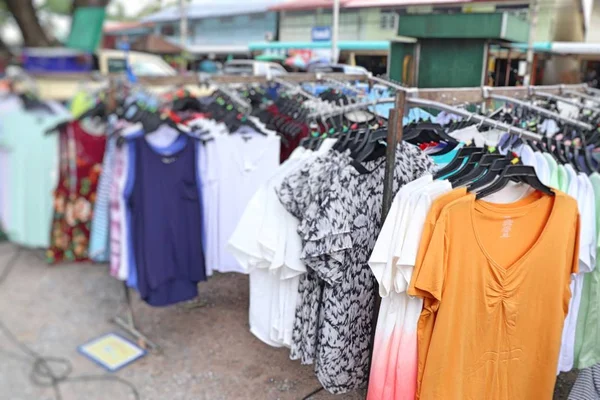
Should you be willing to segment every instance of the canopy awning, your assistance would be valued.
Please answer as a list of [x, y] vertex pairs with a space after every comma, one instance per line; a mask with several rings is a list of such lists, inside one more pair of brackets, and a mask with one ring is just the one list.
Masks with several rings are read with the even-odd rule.
[[249, 52], [248, 47], [244, 45], [188, 45], [186, 48], [187, 52], [191, 54], [216, 54], [220, 55], [229, 54], [244, 54]]
[[[562, 55], [595, 55], [600, 56], [600, 43], [572, 42], [536, 42], [533, 46], [534, 52], [543, 52]], [[526, 51], [529, 46], [525, 43], [514, 43], [510, 47], [521, 50]]]
[[[249, 44], [249, 51], [272, 50], [285, 50], [289, 49], [293, 50], [302, 49], [330, 49], [332, 45], [330, 41], [319, 41], [315, 42], [257, 42]], [[349, 50], [357, 51], [364, 50], [381, 50], [388, 51], [390, 46], [390, 41], [338, 41], [338, 47], [340, 51]]]

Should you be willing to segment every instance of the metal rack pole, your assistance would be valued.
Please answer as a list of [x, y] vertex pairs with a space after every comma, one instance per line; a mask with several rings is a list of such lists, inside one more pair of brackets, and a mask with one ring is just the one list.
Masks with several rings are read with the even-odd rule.
[[583, 93], [572, 90], [568, 90], [563, 93], [567, 94], [577, 96], [583, 99], [591, 101], [597, 104], [600, 104], [600, 98]]
[[390, 103], [397, 101], [395, 98], [382, 98], [373, 101], [367, 102], [358, 103], [335, 108], [333, 110], [326, 112], [316, 112], [308, 116], [311, 118], [318, 116], [330, 117], [345, 113], [362, 109], [377, 105], [377, 104]]
[[293, 90], [302, 95], [308, 99], [313, 100], [322, 100], [317, 97], [307, 92], [298, 84], [293, 84], [284, 80], [284, 79], [279, 78], [275, 77], [271, 79], [272, 81], [282, 85], [291, 90]]
[[364, 93], [360, 90], [352, 86], [347, 83], [339, 81], [333, 78], [324, 77], [322, 80], [326, 82], [328, 82], [338, 86], [339, 88], [350, 91], [357, 95], [363, 95]]
[[[394, 193], [394, 176], [396, 161], [396, 150], [398, 143], [402, 142], [403, 130], [403, 120], [406, 104], [406, 90], [400, 90], [396, 93], [395, 102], [395, 107], [389, 111], [388, 128], [386, 153], [384, 185], [382, 204], [381, 225], [384, 223], [393, 201]], [[379, 295], [379, 291], [375, 289], [373, 294], [374, 298], [374, 305], [371, 322], [371, 333], [369, 353], [368, 379], [370, 380], [377, 323], [381, 304], [381, 298]], [[378, 284], [376, 279], [373, 275], [374, 289]]]
[[517, 127], [512, 126], [502, 122], [494, 120], [488, 117], [472, 113], [466, 110], [434, 101], [417, 98], [409, 98], [405, 101], [411, 105], [432, 108], [454, 114], [462, 117], [471, 119], [473, 121], [478, 122], [484, 125], [505, 130], [509, 133], [515, 134], [525, 138], [538, 141], [542, 139], [542, 136]]
[[127, 284], [123, 282], [126, 306], [126, 313], [125, 318], [118, 316], [114, 317], [112, 321], [122, 329], [124, 330], [136, 339], [139, 346], [145, 349], [156, 350], [160, 347], [150, 340], [142, 333], [137, 329], [135, 321], [133, 309], [130, 292]]
[[600, 96], [600, 89], [598, 89], [590, 87], [586, 87], [585, 90], [586, 90], [588, 94], [595, 96]]
[[600, 108], [592, 107], [576, 101], [571, 98], [568, 98], [547, 93], [534, 91], [532, 94], [536, 96], [551, 100], [559, 101], [566, 104], [572, 105], [577, 107], [581, 110], [585, 109], [590, 110], [596, 112], [600, 112]]
[[408, 89], [406, 88], [383, 78], [375, 77], [372, 76], [368, 79], [376, 83], [382, 84], [389, 87], [396, 89], [396, 90], [405, 91]]
[[251, 105], [244, 100], [235, 92], [230, 90], [224, 86], [220, 84], [216, 85], [215, 85], [218, 89], [219, 90], [227, 95], [233, 101], [242, 107], [247, 110], [249, 110], [252, 108]]
[[592, 126], [586, 123], [576, 120], [570, 118], [562, 117], [561, 115], [545, 109], [531, 104], [527, 102], [515, 99], [511, 97], [493, 94], [487, 96], [488, 98], [496, 100], [503, 101], [521, 106], [535, 111], [550, 118], [563, 121], [573, 126], [579, 127], [587, 130], [591, 130]]

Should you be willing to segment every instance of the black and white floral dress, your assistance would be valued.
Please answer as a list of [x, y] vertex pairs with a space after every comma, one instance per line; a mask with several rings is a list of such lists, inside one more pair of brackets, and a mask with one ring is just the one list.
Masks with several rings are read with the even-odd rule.
[[[314, 364], [318, 379], [328, 391], [338, 394], [365, 387], [368, 379], [369, 355], [375, 290], [374, 279], [368, 265], [368, 258], [373, 249], [381, 227], [381, 218], [385, 164], [382, 159], [365, 163], [368, 174], [361, 174], [352, 166], [349, 154], [331, 151], [287, 177], [278, 190], [278, 196], [285, 208], [300, 220], [298, 231], [303, 243], [302, 256], [309, 272], [301, 278], [292, 341], [291, 358]], [[396, 150], [394, 193], [403, 185], [434, 170], [433, 161], [416, 147], [402, 142]]]

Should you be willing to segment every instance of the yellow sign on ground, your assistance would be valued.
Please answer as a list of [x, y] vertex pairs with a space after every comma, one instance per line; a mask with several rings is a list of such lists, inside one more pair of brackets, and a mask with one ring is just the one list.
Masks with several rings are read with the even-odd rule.
[[146, 352], [128, 340], [114, 333], [110, 333], [81, 346], [77, 349], [81, 353], [103, 367], [112, 372], [116, 371], [144, 356]]

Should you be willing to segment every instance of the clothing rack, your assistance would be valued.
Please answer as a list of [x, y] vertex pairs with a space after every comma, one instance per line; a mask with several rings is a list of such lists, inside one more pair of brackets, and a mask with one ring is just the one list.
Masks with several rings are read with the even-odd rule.
[[600, 96], [600, 89], [599, 89], [588, 87], [587, 86], [585, 90], [588, 94], [596, 96]]
[[310, 100], [321, 101], [319, 98], [307, 92], [298, 84], [293, 84], [283, 79], [275, 77], [276, 78], [271, 78], [272, 81], [281, 85], [285, 87], [291, 91], [295, 93], [301, 94], [301, 95]]
[[[390, 112], [389, 116], [382, 211], [382, 221], [386, 218], [393, 200], [393, 174], [395, 162], [395, 148], [402, 139], [403, 133], [403, 119], [406, 109], [410, 105], [436, 109], [469, 118], [488, 126], [499, 128], [528, 139], [539, 140], [540, 135], [494, 120], [488, 117], [474, 114], [453, 105], [468, 103], [484, 103], [491, 99], [502, 100], [532, 108], [552, 118], [565, 119], [554, 113], [521, 101], [515, 97], [527, 98], [533, 93], [542, 93], [551, 95], [568, 94], [573, 92], [578, 94], [588, 89], [586, 85], [563, 85], [532, 87], [504, 88], [489, 88], [485, 87], [467, 88], [410, 89], [381, 78], [364, 75], [326, 74], [289, 74], [282, 78], [243, 76], [215, 76], [203, 81], [197, 76], [158, 77], [138, 78], [138, 85], [198, 85], [202, 83], [213, 84], [227, 95], [232, 92], [223, 86], [231, 84], [250, 84], [276, 82], [295, 90], [300, 87], [292, 83], [327, 81], [331, 79], [341, 82], [350, 81], [360, 81], [379, 84], [395, 89], [396, 93], [394, 98], [384, 98], [373, 101], [348, 105], [336, 108], [328, 113], [329, 116], [367, 108], [378, 104], [394, 102], [395, 106]], [[137, 328], [129, 288], [123, 283], [127, 311], [124, 317], [114, 317], [113, 322], [137, 339], [143, 347], [154, 350], [159, 348]], [[379, 295], [375, 292], [375, 303], [371, 344], [373, 344], [380, 303]], [[114, 77], [109, 80], [107, 104], [116, 104], [115, 97]], [[590, 129], [590, 125], [569, 119], [578, 126]], [[301, 89], [305, 98], [316, 99]], [[249, 105], [242, 99], [241, 105], [248, 110]], [[232, 101], [241, 100], [233, 92]], [[311, 113], [312, 118], [323, 114]]]
[[564, 117], [559, 114], [545, 109], [521, 100], [506, 96], [494, 94], [492, 94], [487, 97], [494, 100], [503, 101], [536, 111], [538, 113], [550, 118], [560, 120], [570, 125], [588, 130], [592, 130], [594, 128], [592, 126], [586, 123], [573, 119], [566, 117]]
[[237, 104], [241, 107], [248, 111], [251, 109], [251, 105], [248, 103], [243, 99], [234, 91], [233, 91], [221, 84], [218, 84], [214, 86], [216, 86], [218, 90], [222, 92], [228, 96], [233, 102]]
[[406, 90], [407, 88], [396, 82], [392, 81], [392, 80], [380, 77], [372, 77], [374, 76], [370, 77], [370, 81], [381, 84], [394, 89], [399, 90]]
[[590, 95], [580, 92], [570, 90], [566, 92], [568, 94], [580, 97], [580, 98], [594, 102], [596, 104], [600, 104], [600, 99], [599, 99], [594, 96]]
[[[387, 138], [386, 161], [384, 180], [381, 223], [384, 223], [393, 202], [393, 190], [394, 168], [396, 160], [395, 147], [402, 141], [403, 133], [403, 125], [402, 121], [408, 104], [435, 109], [448, 112], [468, 118], [474, 118], [480, 122], [489, 126], [506, 128], [510, 127], [486, 117], [472, 114], [465, 110], [442, 103], [451, 98], [456, 102], [457, 97], [451, 97], [449, 92], [456, 89], [427, 89], [423, 90], [403, 88], [397, 85], [388, 83], [379, 78], [373, 79], [373, 81], [396, 88], [395, 107], [390, 112]], [[486, 100], [485, 92], [487, 92], [486, 88], [458, 88], [461, 97], [471, 97], [472, 102], [476, 103]], [[379, 293], [375, 291], [374, 311], [372, 318], [372, 328], [370, 346], [370, 359], [372, 360], [376, 329], [381, 301]], [[538, 134], [511, 127], [513, 133], [519, 134], [524, 138], [538, 140], [542, 137]], [[513, 92], [528, 95], [531, 87], [521, 87], [519, 88], [511, 88]], [[562, 93], [565, 88], [561, 86], [548, 88], [556, 93]], [[499, 95], [492, 95], [504, 98], [512, 102], [517, 99]], [[577, 89], [585, 90], [586, 85], [577, 85]], [[417, 97], [420, 93], [428, 97], [427, 99]], [[369, 380], [370, 378], [370, 365], [369, 367]], [[521, 133], [514, 130], [518, 129]], [[377, 287], [377, 281], [374, 286]]]
[[318, 116], [327, 117], [331, 117], [350, 112], [359, 110], [379, 104], [395, 102], [395, 98], [382, 98], [371, 101], [358, 103], [337, 107], [329, 111], [325, 111], [321, 110], [315, 112], [309, 115], [309, 118], [314, 118]]
[[337, 79], [325, 77], [322, 80], [333, 84], [344, 90], [346, 90], [350, 91], [359, 96], [364, 94], [361, 90], [354, 87], [345, 82], [339, 81]]
[[559, 101], [571, 105], [578, 107], [580, 110], [585, 109], [590, 110], [596, 112], [600, 112], [600, 109], [598, 108], [587, 106], [584, 104], [576, 101], [571, 98], [568, 98], [543, 92], [538, 92], [532, 89], [532, 94], [535, 96], [544, 98], [550, 100]]

